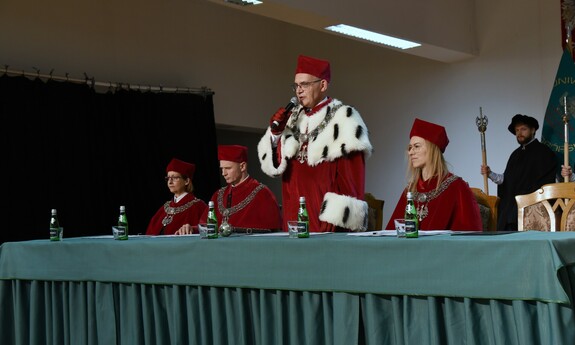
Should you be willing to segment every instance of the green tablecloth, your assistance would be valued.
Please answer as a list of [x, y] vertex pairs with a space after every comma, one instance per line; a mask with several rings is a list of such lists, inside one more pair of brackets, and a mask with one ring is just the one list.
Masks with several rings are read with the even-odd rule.
[[575, 263], [575, 233], [522, 232], [513, 234], [484, 236], [454, 236], [448, 235], [424, 236], [417, 239], [400, 239], [393, 237], [358, 237], [345, 234], [330, 234], [313, 236], [308, 239], [290, 239], [285, 236], [242, 236], [200, 241], [199, 237], [166, 237], [162, 238], [134, 237], [127, 241], [115, 241], [109, 238], [70, 238], [58, 243], [45, 240], [5, 243], [0, 248], [0, 279], [115, 282], [157, 284], [172, 284], [290, 290], [355, 292], [400, 295], [436, 296], [521, 300], [536, 300], [570, 304], [570, 297], [558, 275], [559, 271]]
[[127, 241], [115, 241], [110, 238], [70, 238], [60, 242], [44, 240], [3, 243], [0, 250], [0, 342], [39, 344], [299, 344], [522, 344], [575, 344], [575, 318], [571, 300], [575, 283], [575, 233], [522, 232], [502, 235], [423, 236], [417, 239], [400, 239], [393, 237], [363, 237], [340, 234], [313, 235], [310, 239], [290, 239], [285, 236], [241, 236], [202, 241], [197, 237], [132, 237]]

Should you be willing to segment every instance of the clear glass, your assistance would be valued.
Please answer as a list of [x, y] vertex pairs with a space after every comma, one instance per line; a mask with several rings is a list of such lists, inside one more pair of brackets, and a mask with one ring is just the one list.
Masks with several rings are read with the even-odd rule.
[[127, 233], [127, 228], [123, 226], [112, 226], [112, 227], [113, 238], [116, 240], [123, 240], [127, 239], [126, 231]]
[[405, 238], [406, 236], [406, 230], [405, 219], [394, 219], [396, 234], [398, 238]]
[[212, 224], [204, 223], [199, 223], [198, 226], [199, 233], [200, 235], [200, 239], [217, 239], [218, 235], [216, 230], [216, 226]]
[[305, 223], [297, 221], [289, 221], [287, 222], [289, 234], [289, 238], [300, 238], [300, 234], [304, 234], [305, 236], [306, 230], [307, 228]]

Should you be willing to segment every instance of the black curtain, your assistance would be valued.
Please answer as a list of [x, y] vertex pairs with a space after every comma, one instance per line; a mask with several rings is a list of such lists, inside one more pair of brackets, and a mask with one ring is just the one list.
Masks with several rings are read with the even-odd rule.
[[0, 191], [3, 200], [1, 242], [34, 239], [47, 239], [50, 210], [56, 207], [65, 237], [111, 234], [111, 226], [116, 224], [120, 205], [126, 205], [131, 234], [144, 233], [149, 220], [160, 206], [172, 196], [164, 180], [166, 166], [173, 157], [196, 164], [196, 170], [193, 181], [196, 196], [207, 201], [220, 186], [217, 144], [212, 95], [161, 93], [130, 91], [98, 93], [87, 85], [4, 75], [0, 79], [0, 112], [2, 123], [0, 127], [1, 177]]

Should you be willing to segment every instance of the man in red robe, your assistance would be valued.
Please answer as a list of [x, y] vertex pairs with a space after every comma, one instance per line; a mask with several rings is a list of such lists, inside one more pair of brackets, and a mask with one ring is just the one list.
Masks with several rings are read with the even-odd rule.
[[[295, 74], [293, 88], [299, 104], [290, 110], [280, 108], [271, 118], [269, 128], [258, 144], [258, 154], [263, 172], [272, 177], [282, 176], [282, 201], [283, 217], [285, 221], [296, 220], [300, 196], [305, 196], [309, 217], [309, 228], [311, 232], [362, 231], [366, 230], [367, 224], [368, 206], [364, 199], [365, 173], [365, 160], [370, 156], [372, 149], [366, 126], [357, 110], [327, 95], [328, 87], [331, 80], [330, 65], [328, 61], [306, 56], [299, 55]], [[283, 231], [287, 231], [285, 223]]]
[[[211, 199], [214, 203], [219, 227], [227, 223], [232, 227], [232, 232], [241, 233], [255, 233], [276, 231], [282, 228], [280, 209], [274, 194], [268, 187], [248, 175], [248, 147], [237, 145], [219, 145], [218, 150], [218, 157], [222, 174], [228, 184], [214, 193]], [[205, 222], [207, 218], [207, 208], [201, 218], [201, 222]]]

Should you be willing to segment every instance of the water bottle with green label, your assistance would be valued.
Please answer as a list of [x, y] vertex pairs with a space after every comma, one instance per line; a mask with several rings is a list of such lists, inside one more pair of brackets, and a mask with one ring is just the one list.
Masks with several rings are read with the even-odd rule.
[[414, 204], [413, 196], [412, 192], [407, 192], [407, 202], [404, 215], [405, 221], [405, 238], [418, 238], [418, 232], [419, 226], [418, 221], [417, 210]]
[[208, 228], [208, 235], [207, 237], [211, 239], [214, 238], [218, 238], [218, 222], [214, 204], [214, 202], [210, 200], [208, 204], [207, 226]]
[[57, 216], [57, 212], [56, 208], [51, 210], [50, 229], [50, 241], [60, 241], [60, 228], [59, 221]]
[[120, 240], [127, 240], [129, 232], [128, 227], [128, 221], [125, 206], [120, 206], [120, 211], [118, 221], [118, 229], [124, 230], [122, 232], [118, 233], [118, 235], [117, 239]]
[[305, 197], [301, 196], [300, 196], [299, 200], [298, 219], [298, 228], [299, 228], [301, 226], [305, 226], [305, 231], [301, 231], [298, 229], [298, 239], [299, 238], [308, 238], [309, 236], [309, 220]]

